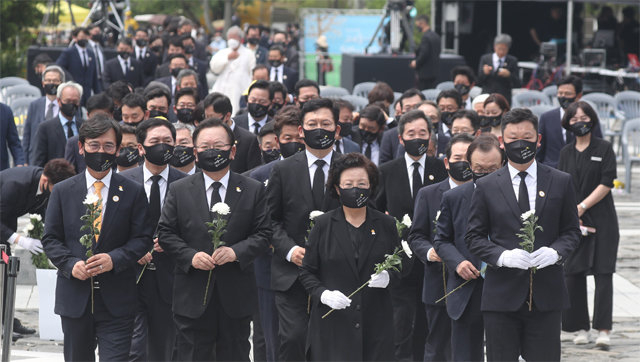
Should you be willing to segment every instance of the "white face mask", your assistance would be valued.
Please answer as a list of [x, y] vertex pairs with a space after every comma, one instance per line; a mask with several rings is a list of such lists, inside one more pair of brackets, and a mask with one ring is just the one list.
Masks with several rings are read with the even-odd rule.
[[228, 47], [235, 50], [236, 49], [240, 46], [240, 42], [236, 39], [232, 38], [227, 41], [228, 45]]

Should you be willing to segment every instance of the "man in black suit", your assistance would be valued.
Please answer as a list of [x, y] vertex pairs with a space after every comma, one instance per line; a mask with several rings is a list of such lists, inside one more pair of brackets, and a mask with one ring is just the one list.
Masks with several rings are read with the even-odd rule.
[[[143, 274], [138, 282], [139, 309], [136, 314], [131, 350], [129, 361], [149, 360], [153, 361], [170, 360], [174, 351], [176, 332], [171, 313], [174, 263], [159, 245], [157, 236], [154, 232], [154, 240], [153, 254], [148, 253], [138, 261], [137, 272]], [[158, 118], [153, 118], [142, 122], [136, 129], [139, 155], [144, 156], [144, 162], [141, 166], [122, 172], [123, 176], [127, 177], [144, 186], [149, 205], [150, 224], [157, 225], [169, 185], [173, 182], [185, 177], [184, 173], [168, 166], [168, 163], [173, 155], [176, 133], [174, 126], [169, 121]]]
[[[95, 357], [95, 346], [99, 346], [100, 358], [107, 360], [126, 360], [129, 354], [136, 302], [136, 276], [134, 265], [151, 247], [153, 229], [148, 217], [148, 206], [143, 186], [112, 171], [112, 167], [119, 147], [122, 135], [118, 124], [108, 116], [99, 114], [86, 121], [80, 129], [80, 151], [87, 165], [86, 171], [60, 183], [53, 189], [47, 209], [43, 244], [46, 254], [58, 269], [56, 289], [55, 313], [61, 316], [64, 339], [64, 360], [80, 360], [93, 361]], [[100, 231], [97, 240], [90, 241], [93, 256], [87, 258], [87, 248], [79, 242], [85, 231], [80, 231], [84, 221], [80, 218], [87, 213], [84, 196], [97, 198], [98, 210], [102, 211], [94, 225]]]
[[105, 88], [103, 80], [103, 75], [105, 64], [104, 52], [103, 51], [102, 44], [104, 41], [101, 27], [95, 23], [90, 24], [86, 27], [90, 37], [88, 40], [88, 46], [93, 52], [95, 56], [95, 60], [96, 72], [98, 79], [98, 81], [103, 89]]
[[56, 62], [56, 64], [71, 73], [73, 80], [81, 85], [83, 89], [82, 94], [81, 105], [84, 105], [86, 101], [91, 95], [92, 90], [96, 94], [100, 93], [103, 88], [98, 78], [96, 64], [95, 54], [88, 46], [89, 34], [86, 28], [77, 28], [72, 31], [74, 45], [71, 46], [62, 51]]
[[[565, 145], [571, 143], [575, 138], [574, 134], [565, 130], [561, 125], [562, 118], [564, 117], [564, 111], [570, 104], [579, 100], [582, 96], [582, 91], [583, 87], [582, 80], [576, 76], [571, 75], [559, 80], [557, 92], [557, 97], [560, 107], [547, 111], [540, 116], [539, 123], [539, 133], [542, 135], [541, 144], [536, 154], [536, 160], [550, 167], [556, 168], [561, 150]], [[598, 123], [593, 130], [594, 137], [602, 138], [602, 132]]]
[[45, 121], [40, 124], [34, 141], [35, 145], [34, 157], [31, 164], [42, 167], [48, 161], [54, 158], [63, 158], [65, 155], [65, 148], [67, 140], [77, 135], [79, 129], [82, 124], [82, 120], [76, 116], [79, 108], [83, 90], [81, 86], [77, 83], [71, 81], [59, 85], [57, 91], [57, 100], [60, 111], [57, 117]]
[[[404, 153], [404, 149], [400, 150], [398, 132], [397, 126], [384, 132], [381, 142], [380, 157], [380, 165], [391, 160], [402, 157]], [[396, 114], [395, 118], [400, 119], [403, 114], [411, 110], [416, 109], [421, 102], [425, 100], [425, 96], [417, 89], [413, 88], [404, 92], [399, 101], [400, 102], [401, 112], [400, 114]]]
[[148, 48], [149, 42], [149, 36], [145, 28], [138, 28], [135, 33], [135, 37], [134, 56], [136, 60], [141, 63], [143, 71], [143, 85], [146, 86], [155, 78], [155, 74], [159, 61], [158, 57]]
[[423, 33], [419, 46], [417, 50], [415, 59], [410, 62], [410, 67], [416, 70], [417, 76], [417, 85], [418, 89], [422, 90], [435, 88], [436, 84], [436, 79], [438, 75], [441, 49], [441, 41], [439, 35], [430, 29], [430, 21], [429, 16], [425, 14], [417, 17], [415, 21], [415, 25]]
[[11, 167], [9, 159], [9, 152], [11, 152], [15, 166], [25, 166], [25, 161], [24, 152], [21, 145], [19, 135], [15, 123], [13, 113], [10, 107], [4, 103], [0, 103], [0, 171]]
[[[535, 151], [541, 138], [537, 131], [538, 121], [528, 109], [516, 108], [506, 113], [502, 120], [502, 143], [508, 159], [508, 165], [478, 181], [470, 207], [467, 232], [465, 238], [469, 251], [490, 266], [486, 272], [481, 304], [486, 332], [487, 359], [491, 361], [516, 360], [520, 354], [525, 360], [560, 361], [560, 335], [561, 311], [569, 306], [568, 293], [565, 285], [562, 264], [578, 244], [580, 235], [575, 196], [570, 175], [535, 162]], [[543, 228], [537, 231], [532, 254], [523, 250], [519, 244], [522, 240], [515, 235], [521, 232], [522, 223], [521, 216], [528, 211], [539, 218], [536, 224]], [[530, 268], [537, 268], [535, 275]]]
[[518, 74], [518, 58], [507, 54], [511, 45], [511, 37], [507, 34], [498, 34], [494, 40], [494, 52], [490, 54], [485, 54], [480, 58], [478, 70], [478, 86], [482, 87], [484, 93], [498, 93], [502, 95], [511, 103], [511, 89], [521, 87], [521, 81]]
[[267, 191], [274, 233], [272, 242], [275, 254], [272, 260], [271, 273], [271, 286], [276, 292], [276, 305], [279, 316], [280, 351], [277, 359], [283, 361], [300, 361], [305, 359], [305, 345], [308, 317], [308, 295], [298, 278], [305, 251], [305, 241], [309, 224], [309, 213], [314, 210], [328, 211], [339, 206], [339, 201], [325, 193], [325, 185], [334, 154], [333, 149], [334, 137], [341, 130], [337, 123], [339, 110], [330, 99], [313, 99], [306, 102], [302, 110], [300, 126], [298, 128], [299, 136], [305, 140], [306, 150], [274, 164], [267, 187]]
[[354, 152], [360, 152], [360, 148], [359, 144], [353, 141], [352, 137], [356, 135], [353, 124], [353, 113], [355, 109], [351, 103], [345, 100], [337, 99], [334, 102], [340, 110], [338, 123], [341, 128], [340, 134], [336, 136], [334, 147], [336, 152], [344, 154]]
[[270, 86], [269, 81], [263, 80], [257, 80], [248, 88], [247, 108], [248, 112], [233, 118], [236, 125], [252, 132], [257, 136], [261, 128], [264, 127], [267, 122], [271, 122], [272, 118], [267, 113], [273, 99], [273, 94], [270, 90]]
[[260, 44], [260, 29], [258, 25], [252, 25], [252, 24], [247, 27], [246, 35], [246, 39], [245, 46], [254, 53], [256, 62], [254, 63], [257, 65], [259, 64], [266, 65], [268, 53], [268, 49], [264, 47]]
[[[193, 87], [188, 87], [184, 88], [180, 87], [176, 92], [173, 110], [176, 115], [178, 121], [182, 123], [194, 125], [195, 120], [194, 115], [197, 104], [198, 106], [199, 98], [197, 88]], [[180, 74], [183, 75], [188, 72], [194, 72], [190, 70], [182, 70]], [[186, 78], [182, 78], [183, 81]]]
[[469, 135], [462, 135], [452, 139], [444, 161], [450, 176], [439, 183], [430, 185], [420, 189], [416, 198], [412, 226], [408, 238], [411, 248], [417, 257], [424, 265], [424, 273], [422, 295], [427, 321], [427, 334], [424, 352], [424, 361], [446, 361], [451, 360], [451, 321], [447, 314], [444, 303], [435, 303], [444, 293], [443, 265], [439, 256], [434, 247], [435, 229], [442, 196], [445, 192], [467, 181], [471, 176], [470, 171], [465, 172], [463, 163], [466, 159], [466, 149], [473, 140]]
[[116, 49], [118, 55], [114, 58], [109, 60], [105, 63], [105, 68], [103, 74], [104, 87], [108, 88], [114, 81], [123, 80], [129, 83], [134, 88], [140, 87], [144, 85], [144, 71], [142, 66], [137, 59], [132, 56], [133, 50], [131, 40], [125, 38], [118, 41]]
[[279, 45], [272, 45], [268, 52], [269, 72], [269, 80], [279, 82], [285, 85], [289, 89], [294, 89], [295, 85], [299, 79], [299, 75], [297, 70], [288, 67], [284, 65], [285, 59], [285, 51], [283, 47]]
[[451, 129], [453, 121], [453, 114], [460, 109], [463, 109], [463, 102], [462, 97], [456, 89], [449, 89], [441, 92], [438, 96], [436, 102], [440, 111], [441, 117], [438, 126], [437, 137], [438, 141], [436, 154], [439, 158], [443, 157], [452, 134]]
[[194, 38], [189, 35], [182, 35], [182, 43], [184, 47], [184, 52], [187, 62], [188, 67], [196, 72], [198, 76], [198, 82], [199, 86], [198, 89], [199, 93], [203, 96], [207, 94], [209, 89], [207, 79], [207, 73], [209, 70], [208, 63], [194, 56], [194, 52], [196, 51], [196, 42]]
[[317, 82], [312, 80], [306, 79], [301, 79], [295, 84], [293, 93], [294, 97], [294, 102], [298, 107], [302, 109], [305, 103], [313, 99], [320, 98], [320, 89]]
[[[160, 246], [175, 259], [175, 281], [173, 291], [173, 315], [178, 329], [177, 348], [177, 360], [184, 361], [218, 360], [225, 361], [249, 360], [250, 321], [258, 303], [252, 261], [267, 249], [272, 232], [268, 216], [264, 187], [261, 183], [230, 171], [229, 165], [235, 154], [234, 135], [230, 128], [219, 119], [208, 119], [198, 125], [193, 136], [198, 162], [203, 171], [187, 177], [170, 185], [158, 228]], [[222, 216], [227, 222], [224, 232], [224, 245], [214, 250], [206, 223], [217, 217], [211, 210], [215, 204], [225, 202], [230, 210], [230, 214]]]
[[256, 135], [241, 127], [237, 126], [231, 117], [232, 111], [232, 107], [231, 102], [228, 97], [220, 93], [213, 93], [208, 95], [203, 101], [205, 113], [205, 118], [218, 118], [222, 120], [233, 130], [236, 149], [235, 156], [231, 164], [231, 170], [237, 173], [242, 173], [255, 167], [262, 163], [262, 159]]
[[[450, 322], [452, 361], [484, 361], [484, 327], [480, 306], [483, 284], [482, 263], [478, 257], [470, 253], [464, 241], [467, 225], [469, 207], [475, 187], [474, 182], [466, 182], [472, 179], [472, 172], [476, 175], [485, 175], [498, 169], [503, 165], [502, 152], [497, 138], [490, 134], [478, 136], [471, 144], [464, 145], [468, 148], [460, 163], [448, 162], [450, 175], [465, 176], [459, 181], [451, 178], [461, 186], [444, 193], [440, 207], [440, 213], [437, 223], [437, 230], [433, 244], [437, 253], [448, 270], [448, 278], [445, 289], [438, 298], [447, 293], [459, 288], [440, 303], [441, 311], [445, 304]], [[451, 142], [462, 137], [470, 137], [467, 135], [455, 135]]]
[[[405, 153], [402, 157], [386, 163], [380, 166], [380, 191], [376, 198], [376, 208], [382, 212], [386, 212], [400, 220], [406, 214], [413, 217], [414, 201], [421, 187], [434, 184], [446, 179], [447, 175], [445, 167], [442, 161], [426, 155], [431, 134], [431, 122], [421, 110], [413, 110], [403, 114], [398, 125], [399, 141], [405, 148]], [[407, 275], [391, 286], [394, 312], [396, 358], [400, 360], [422, 360], [424, 353], [424, 346], [426, 334], [426, 319], [424, 309], [421, 304], [423, 268], [416, 264]]]
[[169, 56], [168, 65], [169, 75], [161, 77], [156, 77], [158, 82], [160, 82], [168, 86], [171, 91], [171, 97], [174, 97], [176, 91], [177, 85], [177, 78], [181, 70], [188, 68], [186, 57], [182, 54], [173, 54]]

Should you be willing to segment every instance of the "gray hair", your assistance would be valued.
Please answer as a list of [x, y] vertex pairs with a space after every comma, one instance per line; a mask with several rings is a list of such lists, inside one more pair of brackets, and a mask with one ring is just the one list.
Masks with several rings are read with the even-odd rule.
[[194, 76], [197, 82], [198, 78], [198, 75], [194, 70], [190, 69], [182, 69], [178, 74], [176, 84], [180, 84], [182, 79], [185, 77], [190, 76]]
[[62, 68], [56, 65], [50, 65], [45, 68], [45, 69], [42, 74], [42, 79], [43, 83], [46, 73], [51, 72], [56, 72], [60, 75], [60, 79], [64, 84], [65, 80], [65, 74]]
[[231, 26], [227, 31], [226, 35], [228, 40], [229, 36], [234, 34], [238, 36], [242, 39], [244, 39], [244, 35], [245, 35], [243, 31], [240, 27], [236, 26]]
[[496, 36], [494, 40], [494, 45], [500, 44], [504, 44], [508, 47], [510, 48], [512, 43], [512, 39], [510, 35], [506, 34], [500, 34]]
[[189, 132], [192, 137], [195, 130], [195, 128], [193, 125], [180, 122], [179, 122], [174, 123], [174, 124], [176, 131], [176, 132], [182, 129], [187, 129]]
[[57, 97], [60, 98], [62, 93], [64, 89], [68, 87], [72, 87], [76, 89], [79, 93], [79, 97], [82, 98], [83, 93], [83, 89], [81, 85], [77, 83], [72, 81], [68, 81], [61, 84], [57, 87]]

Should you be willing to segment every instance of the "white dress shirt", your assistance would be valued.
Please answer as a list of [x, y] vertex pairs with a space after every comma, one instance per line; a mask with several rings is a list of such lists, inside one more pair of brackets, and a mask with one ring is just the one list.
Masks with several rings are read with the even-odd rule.
[[[375, 141], [371, 143], [371, 158], [370, 160], [377, 166], [379, 165], [380, 145], [379, 141], [376, 139]], [[364, 155], [368, 145], [367, 143], [363, 141], [361, 149], [361, 153]]]
[[270, 81], [277, 81], [281, 83], [283, 83], [283, 71], [284, 66], [282, 63], [280, 66], [276, 67], [272, 67], [270, 71]]
[[[211, 200], [213, 189], [212, 184], [216, 181], [211, 178], [205, 173], [203, 171], [203, 175], [205, 184], [205, 188], [207, 199], [207, 205], [211, 205]], [[225, 202], [226, 191], [228, 187], [229, 177], [230, 174], [229, 171], [218, 181], [223, 185], [218, 190], [221, 202]]]
[[264, 127], [267, 121], [268, 115], [264, 115], [263, 119], [257, 121], [252, 117], [250, 113], [247, 113], [248, 117], [248, 125], [249, 129], [253, 134], [254, 127], [254, 123], [256, 123], [256, 121], [259, 125], [259, 130], [263, 128], [261, 127]]
[[[561, 128], [563, 139], [565, 142], [566, 144], [566, 134], [567, 130], [563, 127], [561, 127]], [[560, 108], [560, 123], [563, 118], [565, 113], [564, 109], [561, 106]]]
[[497, 54], [495, 53], [493, 53], [492, 58], [493, 63], [493, 67], [492, 72], [497, 72], [500, 65], [501, 60], [502, 62], [502, 66], [504, 66], [506, 58], [506, 57], [499, 58]]
[[426, 159], [426, 154], [422, 155], [419, 160], [415, 161], [405, 152], [404, 157], [407, 169], [410, 188], [413, 192], [413, 168], [414, 170], [413, 163], [418, 162], [420, 163], [419, 170], [421, 180], [424, 180], [425, 165]]
[[91, 194], [95, 194], [95, 190], [94, 183], [97, 181], [102, 181], [104, 185], [101, 190], [101, 197], [103, 201], [102, 204], [102, 217], [104, 218], [105, 213], [108, 202], [108, 189], [110, 185], [111, 176], [113, 175], [111, 169], [108, 174], [100, 180], [96, 179], [90, 174], [88, 170], [85, 170], [85, 174], [87, 191], [87, 195]]
[[98, 78], [102, 78], [102, 72], [104, 72], [104, 58], [101, 46], [97, 43], [90, 39], [89, 38], [88, 42], [92, 51], [93, 51], [96, 58], [96, 70], [98, 74]]
[[86, 67], [90, 64], [89, 54], [87, 51], [87, 47], [84, 48], [80, 47], [76, 42], [75, 47], [79, 54], [81, 61], [82, 65]]
[[126, 75], [127, 73], [127, 68], [131, 66], [131, 61], [130, 57], [127, 59], [126, 60], [124, 59], [119, 55], [118, 54], [117, 58], [120, 64], [121, 70], [122, 68], [123, 75]]
[[[164, 167], [166, 168], [158, 175], [162, 177], [161, 178], [158, 183], [159, 187], [160, 199], [160, 203], [161, 209], [164, 204], [164, 201], [167, 189], [169, 172], [169, 166]], [[146, 161], [143, 165], [143, 183], [148, 202], [150, 202], [150, 197], [151, 187], [153, 183], [151, 177], [154, 176], [147, 168], [147, 164]]]
[[135, 49], [136, 59], [142, 60], [144, 57], [147, 51], [146, 47], [141, 48], [137, 46], [135, 46], [134, 49]]
[[[59, 105], [57, 101], [57, 99], [51, 100], [47, 97], [45, 95], [45, 104], [44, 115], [45, 117], [50, 106], [50, 104], [53, 104], [52, 114], [54, 119], [57, 115], [58, 117], [59, 109]], [[45, 119], [46, 120], [47, 119], [43, 117], [43, 119]]]
[[[535, 205], [537, 190], [537, 161], [533, 160], [535, 161], [526, 169], [527, 175], [525, 178], [525, 183], [527, 187], [528, 194], [529, 200], [530, 210], [535, 210]], [[512, 182], [513, 188], [515, 195], [517, 201], [519, 197], [519, 190], [521, 178], [518, 174], [520, 172], [508, 163], [508, 168]]]

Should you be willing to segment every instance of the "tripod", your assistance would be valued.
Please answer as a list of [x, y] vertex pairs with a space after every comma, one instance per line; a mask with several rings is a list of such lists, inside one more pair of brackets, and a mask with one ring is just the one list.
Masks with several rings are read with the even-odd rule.
[[[95, 18], [99, 18], [93, 22], [96, 25], [100, 25], [103, 30], [110, 28], [117, 33], [120, 34], [124, 31], [124, 25], [121, 18], [116, 9], [116, 6], [113, 0], [102, 0], [94, 2], [87, 17], [83, 20], [82, 26], [85, 26]], [[114, 23], [109, 19], [109, 15], [112, 15], [116, 23]]]
[[[50, 22], [57, 24], [60, 14], [60, 0], [48, 0], [47, 5], [47, 9], [45, 13], [41, 24], [41, 28], [38, 34], [37, 40], [37, 44], [42, 44], [42, 41], [45, 34], [45, 29], [49, 24]], [[73, 26], [76, 25], [70, 2], [67, 2], [69, 8], [69, 12]]]
[[414, 48], [413, 33], [406, 18], [405, 3], [403, 0], [389, 0], [385, 6], [385, 13], [381, 19], [379, 24], [370, 41], [365, 48], [365, 54], [368, 54], [369, 49], [375, 40], [379, 31], [381, 30], [384, 25], [384, 21], [388, 16], [390, 19], [390, 40], [391, 52], [395, 54], [399, 53], [402, 39], [402, 29], [406, 35], [409, 42], [409, 51], [413, 54]]

